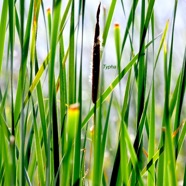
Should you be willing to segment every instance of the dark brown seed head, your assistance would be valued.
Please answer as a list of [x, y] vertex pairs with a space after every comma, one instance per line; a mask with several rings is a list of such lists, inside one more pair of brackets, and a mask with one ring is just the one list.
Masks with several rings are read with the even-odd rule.
[[99, 19], [100, 11], [101, 1], [100, 4], [98, 6], [96, 18], [97, 19], [97, 23], [99, 23]]
[[95, 28], [94, 42], [93, 51], [93, 56], [92, 73], [92, 102], [95, 103], [96, 103], [97, 99], [98, 89], [99, 78], [100, 64], [100, 43], [99, 36], [100, 32], [99, 21], [100, 7], [101, 3], [100, 3], [97, 10], [97, 17], [96, 15], [97, 20]]

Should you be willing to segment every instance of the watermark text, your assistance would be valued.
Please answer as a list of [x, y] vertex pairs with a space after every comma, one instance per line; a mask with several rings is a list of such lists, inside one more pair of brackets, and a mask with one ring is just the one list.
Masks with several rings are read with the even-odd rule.
[[113, 65], [103, 64], [103, 69], [105, 70], [109, 70], [116, 69], [116, 65]]

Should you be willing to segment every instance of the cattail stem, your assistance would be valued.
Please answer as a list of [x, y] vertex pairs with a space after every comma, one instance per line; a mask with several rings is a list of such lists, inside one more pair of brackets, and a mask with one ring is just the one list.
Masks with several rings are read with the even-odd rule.
[[94, 41], [93, 52], [93, 56], [92, 73], [92, 102], [95, 104], [97, 100], [98, 90], [99, 77], [100, 67], [100, 43], [99, 36], [100, 32], [99, 21], [100, 7], [101, 3], [100, 3], [97, 10], [97, 14], [96, 19], [97, 19], [95, 29]]

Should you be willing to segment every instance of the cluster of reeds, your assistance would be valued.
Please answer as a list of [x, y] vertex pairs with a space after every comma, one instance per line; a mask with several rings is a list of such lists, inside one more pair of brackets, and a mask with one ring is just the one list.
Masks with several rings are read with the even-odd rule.
[[[186, 129], [185, 96], [186, 78], [186, 50], [180, 48], [184, 53], [181, 70], [176, 74], [176, 82], [172, 77], [175, 61], [174, 55], [175, 28], [178, 0], [174, 0], [173, 15], [170, 22], [167, 20], [162, 31], [157, 34], [156, 25], [156, 18], [154, 10], [155, 0], [131, 0], [130, 12], [126, 14], [124, 1], [111, 0], [109, 8], [104, 9], [102, 4], [97, 2], [97, 14], [95, 11], [95, 32], [94, 41], [91, 45], [93, 49], [92, 70], [92, 90], [87, 94], [92, 94], [88, 100], [83, 101], [84, 81], [83, 77], [84, 65], [84, 43], [86, 8], [89, 1], [81, 0], [76, 5], [75, 0], [68, 0], [62, 12], [62, 0], [53, 0], [51, 9], [44, 6], [44, 1], [36, 0], [30, 0], [28, 12], [25, 12], [25, 0], [4, 0], [0, 9], [0, 78], [3, 83], [0, 87], [0, 185], [81, 185], [143, 185], [156, 186], [169, 185], [175, 186], [180, 183], [186, 185], [185, 139]], [[38, 61], [38, 38], [39, 16], [43, 17], [46, 32], [47, 54], [43, 62]], [[109, 85], [105, 87], [107, 76], [111, 75], [103, 69], [104, 56], [110, 52], [115, 55], [116, 75]], [[112, 20], [117, 10], [116, 6], [117, 2], [121, 6], [126, 20], [126, 26], [123, 34], [120, 29], [120, 24], [114, 24]], [[17, 46], [20, 51], [20, 61], [19, 72], [15, 75], [14, 63], [15, 65], [14, 51]], [[107, 51], [108, 37], [113, 37], [115, 42], [110, 45], [115, 45], [115, 51]], [[137, 7], [140, 11], [140, 28], [137, 32], [136, 23]], [[68, 47], [64, 41], [64, 33], [67, 29], [69, 32]], [[161, 95], [161, 114], [157, 114], [159, 108], [157, 95]], [[159, 89], [157, 81], [161, 81], [164, 90]], [[126, 51], [130, 53], [128, 63], [125, 57]], [[156, 71], [158, 67], [163, 69], [163, 75]], [[100, 19], [104, 24], [100, 32]], [[81, 43], [79, 47], [77, 40], [80, 35]], [[133, 46], [138, 42], [139, 47]], [[114, 30], [113, 35], [109, 31]], [[15, 76], [19, 76], [16, 82]], [[43, 90], [47, 87], [47, 93]], [[119, 87], [119, 93], [115, 90]], [[77, 51], [81, 52], [77, 56]]]

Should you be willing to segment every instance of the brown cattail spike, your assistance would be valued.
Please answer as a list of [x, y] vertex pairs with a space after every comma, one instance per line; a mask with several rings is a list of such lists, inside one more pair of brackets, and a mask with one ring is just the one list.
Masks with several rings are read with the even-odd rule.
[[97, 14], [96, 18], [97, 20], [95, 28], [94, 44], [93, 49], [93, 56], [92, 73], [92, 102], [95, 103], [96, 103], [97, 99], [98, 89], [99, 76], [100, 66], [100, 43], [99, 36], [100, 32], [99, 21], [100, 7], [101, 3], [100, 3], [97, 10]]
[[98, 6], [96, 18], [97, 20], [98, 25], [99, 23], [99, 19], [100, 11], [101, 1], [100, 4]]

